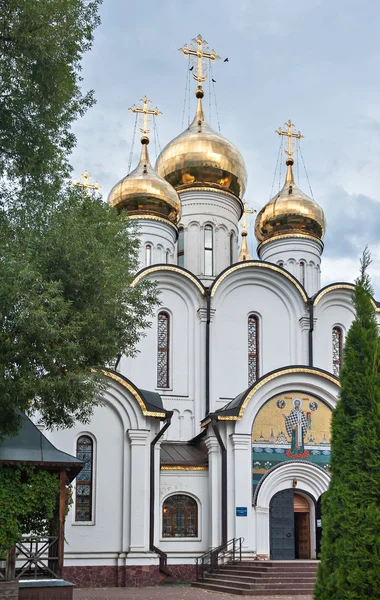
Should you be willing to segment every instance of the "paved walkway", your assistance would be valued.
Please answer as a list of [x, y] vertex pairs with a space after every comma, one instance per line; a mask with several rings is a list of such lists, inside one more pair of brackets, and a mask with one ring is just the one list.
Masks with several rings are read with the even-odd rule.
[[[85, 588], [74, 590], [74, 600], [158, 600], [162, 599], [169, 600], [237, 600], [240, 596], [195, 589], [188, 586], [162, 586], [158, 587], [128, 588]], [[311, 595], [303, 595], [301, 596], [241, 596], [246, 600], [313, 600]]]

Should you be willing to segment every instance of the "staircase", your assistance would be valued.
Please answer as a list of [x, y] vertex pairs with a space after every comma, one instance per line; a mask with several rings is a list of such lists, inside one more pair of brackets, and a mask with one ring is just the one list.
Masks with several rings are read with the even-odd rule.
[[251, 595], [274, 596], [285, 595], [292, 596], [304, 594], [312, 594], [316, 579], [318, 561], [296, 561], [247, 561], [227, 563], [210, 572], [203, 572], [203, 577], [192, 583], [193, 587], [214, 591], [242, 595]]

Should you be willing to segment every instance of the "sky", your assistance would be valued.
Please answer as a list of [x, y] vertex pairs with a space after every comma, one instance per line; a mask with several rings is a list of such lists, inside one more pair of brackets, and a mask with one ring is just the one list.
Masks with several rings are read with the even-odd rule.
[[[295, 0], [291, 1], [277, 0], [168, 0], [136, 2], [132, 0], [104, 0], [100, 11], [102, 24], [96, 31], [93, 49], [83, 58], [83, 89], [94, 89], [97, 102], [73, 127], [78, 141], [72, 157], [75, 178], [86, 170], [100, 183], [105, 200], [113, 185], [127, 174], [135, 118], [128, 109], [146, 94], [162, 113], [156, 121], [160, 144], [162, 148], [187, 126], [187, 108], [182, 128], [187, 62], [178, 49], [200, 33], [223, 59], [213, 65], [218, 113], [222, 134], [235, 144], [243, 156], [247, 166], [248, 184], [245, 201], [258, 212], [270, 198], [279, 148], [279, 136], [274, 132], [290, 118], [305, 137], [301, 142], [307, 177], [299, 157], [299, 186], [310, 196], [309, 181], [315, 200], [324, 208], [327, 224], [321, 268], [323, 285], [335, 281], [353, 281], [357, 275], [361, 253], [367, 243], [374, 259], [370, 269], [376, 296], [380, 300], [380, 37], [378, 33], [380, 18], [380, 3], [375, 0]], [[253, 222], [250, 227], [250, 246], [252, 255], [256, 257]], [[195, 81], [191, 80], [191, 116], [195, 110]], [[213, 128], [217, 128], [216, 109], [212, 101], [211, 119]], [[139, 144], [136, 136], [132, 168], [137, 164]], [[151, 163], [156, 159], [154, 144], [150, 143]], [[279, 174], [277, 170], [273, 194], [279, 190]], [[205, 111], [208, 119], [208, 84], [206, 84]], [[282, 165], [282, 179], [286, 170]]]

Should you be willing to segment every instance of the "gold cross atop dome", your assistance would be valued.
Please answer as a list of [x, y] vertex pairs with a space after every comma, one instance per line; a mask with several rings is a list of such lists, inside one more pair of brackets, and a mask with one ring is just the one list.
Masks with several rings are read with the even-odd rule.
[[220, 58], [213, 49], [210, 50], [207, 45], [207, 41], [199, 34], [195, 39], [193, 37], [190, 48], [186, 43], [184, 47], [179, 49], [186, 57], [189, 56], [192, 61], [192, 65], [191, 69], [193, 77], [198, 83], [198, 88], [202, 88], [202, 83], [207, 80], [208, 75], [207, 71], [208, 65], [208, 61], [214, 62]]
[[247, 229], [247, 220], [246, 218], [248, 214], [253, 215], [256, 211], [257, 210], [250, 208], [252, 209], [247, 208], [247, 202], [245, 201], [243, 201], [243, 205], [244, 207], [242, 221], [241, 226], [244, 231], [248, 230]]
[[299, 131], [297, 132], [293, 131], [294, 125], [290, 120], [285, 124], [288, 130], [282, 130], [280, 127], [278, 130], [274, 131], [281, 136], [286, 136], [288, 139], [288, 148], [284, 151], [291, 159], [295, 151], [292, 139], [300, 139], [304, 137]]
[[140, 106], [139, 107], [134, 104], [130, 109], [133, 113], [141, 114], [142, 116], [140, 130], [145, 137], [151, 131], [150, 126], [151, 126], [149, 120], [152, 116], [157, 116], [162, 113], [157, 108], [151, 108], [152, 103], [145, 95], [144, 98], [140, 100]]
[[78, 186], [83, 188], [86, 189], [92, 189], [97, 190], [101, 189], [101, 187], [98, 182], [94, 181], [95, 182], [91, 182], [92, 177], [89, 174], [87, 170], [86, 169], [82, 175], [81, 173], [82, 180], [78, 181], [79, 180], [73, 180], [72, 183], [74, 186]]

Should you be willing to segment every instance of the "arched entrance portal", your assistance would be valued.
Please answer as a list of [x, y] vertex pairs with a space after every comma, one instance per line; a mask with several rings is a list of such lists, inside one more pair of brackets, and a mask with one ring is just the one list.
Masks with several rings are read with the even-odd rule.
[[277, 560], [310, 559], [315, 557], [316, 525], [317, 527], [315, 504], [313, 499], [305, 493], [291, 489], [284, 489], [273, 496], [270, 502], [270, 517], [269, 521], [270, 529], [270, 559]]

